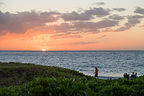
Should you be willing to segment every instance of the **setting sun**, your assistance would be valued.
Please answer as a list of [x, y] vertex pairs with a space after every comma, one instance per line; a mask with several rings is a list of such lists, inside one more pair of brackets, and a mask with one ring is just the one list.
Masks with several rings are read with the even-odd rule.
[[47, 49], [42, 49], [42, 52], [45, 52], [46, 50]]

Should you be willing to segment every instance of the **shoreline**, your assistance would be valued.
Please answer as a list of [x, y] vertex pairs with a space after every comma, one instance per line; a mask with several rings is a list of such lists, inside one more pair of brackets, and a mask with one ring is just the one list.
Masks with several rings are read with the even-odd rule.
[[97, 78], [101, 79], [105, 79], [103, 80], [108, 79], [119, 79], [124, 77], [117, 77], [105, 76], [100, 76]]
[[[78, 71], [66, 68], [62, 67], [54, 66], [40, 65], [31, 63], [27, 63], [17, 62], [0, 62], [1, 63], [8, 63], [6, 64], [11, 63], [15, 63], [24, 64], [25, 66], [25, 64], [38, 66], [49, 67], [56, 67], [65, 69], [75, 71], [79, 73], [81, 73], [85, 75], [85, 76], [89, 76], [95, 78], [93, 75], [89, 75], [85, 73]], [[104, 75], [106, 76], [101, 75], [97, 78], [102, 79], [115, 79], [124, 78], [122, 77], [118, 76], [120, 77], [116, 76], [108, 76]]]

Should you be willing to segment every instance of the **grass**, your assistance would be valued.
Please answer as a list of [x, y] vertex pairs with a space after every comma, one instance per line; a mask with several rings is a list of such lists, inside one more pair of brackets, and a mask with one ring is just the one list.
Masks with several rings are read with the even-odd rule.
[[43, 66], [31, 64], [27, 64], [17, 63], [9, 62], [11, 63], [0, 63], [0, 96], [144, 96], [144, 76], [141, 76], [134, 79], [129, 80], [125, 78], [115, 79], [114, 80], [110, 79], [105, 80], [101, 79], [96, 79], [92, 77], [88, 76], [85, 75], [76, 71], [71, 70], [63, 68], [48, 66]]
[[46, 66], [30, 64], [29, 63], [25, 64], [19, 63], [9, 62], [11, 63], [0, 63], [0, 86], [4, 86], [17, 85], [21, 85], [28, 82], [33, 80], [34, 77], [59, 77], [74, 78], [78, 80], [84, 76], [88, 78], [91, 78], [87, 76], [86, 76], [83, 74], [73, 70], [57, 67], [51, 66]]

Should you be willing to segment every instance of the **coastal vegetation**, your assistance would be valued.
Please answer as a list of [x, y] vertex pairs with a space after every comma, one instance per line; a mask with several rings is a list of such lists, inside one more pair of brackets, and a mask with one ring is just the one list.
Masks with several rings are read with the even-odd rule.
[[80, 78], [85, 77], [90, 78], [90, 77], [76, 71], [68, 69], [62, 68], [51, 66], [45, 66], [32, 64], [26, 63], [22, 64], [24, 63], [12, 62], [8, 62], [10, 63], [0, 63], [0, 86], [6, 86], [17, 85], [21, 85], [28, 82], [33, 80], [33, 78], [38, 77], [49, 77], [49, 78], [53, 77], [57, 78], [57, 77], [74, 78], [77, 80], [80, 80]]
[[30, 64], [26, 64], [10, 62], [11, 63], [0, 63], [0, 96], [144, 96], [144, 76], [141, 76], [134, 79], [129, 80], [125, 78], [115, 79], [114, 80], [110, 79], [105, 79], [107, 80], [101, 79], [95, 79], [94, 77], [88, 76], [73, 70], [62, 68], [51, 66], [46, 66]]

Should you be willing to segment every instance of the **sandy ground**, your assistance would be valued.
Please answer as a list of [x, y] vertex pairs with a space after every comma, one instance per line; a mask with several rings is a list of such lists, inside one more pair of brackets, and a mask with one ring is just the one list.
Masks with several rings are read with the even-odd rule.
[[97, 77], [100, 79], [115, 79], [124, 78], [122, 77], [110, 77], [102, 76]]

